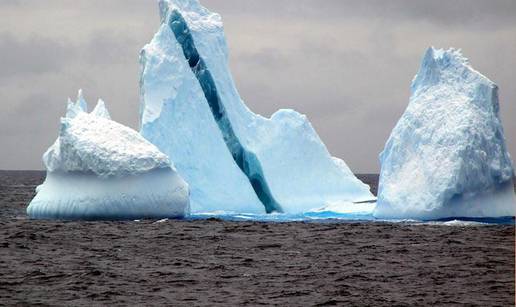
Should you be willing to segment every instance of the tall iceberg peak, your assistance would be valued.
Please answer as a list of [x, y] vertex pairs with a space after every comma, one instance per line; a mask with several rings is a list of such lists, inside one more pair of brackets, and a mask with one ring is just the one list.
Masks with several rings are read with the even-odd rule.
[[26, 210], [31, 218], [55, 219], [120, 219], [182, 217], [189, 214], [188, 186], [176, 172], [170, 162], [168, 157], [134, 130], [112, 121], [103, 101], [99, 100], [92, 113], [86, 113], [85, 101], [80, 94], [77, 101], [68, 103], [67, 116], [62, 118], [58, 138], [44, 155], [43, 159], [47, 169], [46, 181], [37, 190], [37, 194]]
[[[188, 140], [191, 144], [178, 140], [172, 127], [191, 125], [203, 118], [207, 124], [193, 133], [210, 135], [220, 155], [207, 154], [217, 162], [206, 166], [204, 173], [218, 176], [226, 171], [221, 166], [232, 165], [229, 178], [238, 178], [240, 185], [253, 188], [244, 190], [257, 196], [267, 211], [282, 211], [290, 213], [304, 212], [337, 201], [359, 201], [373, 198], [367, 186], [360, 182], [348, 169], [336, 164], [304, 115], [290, 110], [280, 110], [269, 119], [251, 112], [239, 96], [228, 68], [228, 52], [220, 16], [207, 10], [194, 0], [161, 0], [160, 7], [162, 25], [150, 44], [144, 47], [141, 58], [142, 67], [141, 82], [142, 105], [141, 116], [141, 133], [174, 159], [180, 173], [184, 175], [192, 188], [192, 207], [196, 203], [206, 205], [206, 201], [222, 187], [205, 188], [201, 180], [207, 180], [201, 175], [194, 175], [199, 169], [192, 153], [200, 156], [205, 150], [206, 145], [195, 139]], [[186, 146], [192, 150], [186, 156], [177, 150]], [[211, 177], [209, 182], [218, 182], [221, 178]], [[241, 191], [231, 188], [235, 195]]]
[[[222, 211], [229, 213], [249, 213], [260, 214], [265, 213], [265, 209], [255, 194], [249, 181], [234, 162], [211, 111], [201, 86], [185, 58], [182, 47], [177, 41], [168, 23], [164, 21], [150, 43], [145, 46], [141, 53], [141, 124], [141, 134], [173, 159], [176, 167], [180, 173], [190, 185], [192, 212]], [[160, 7], [164, 5], [162, 0]]]
[[443, 50], [431, 47], [426, 52], [418, 72], [412, 83], [409, 105], [389, 137], [384, 150], [380, 155], [381, 167], [378, 201], [375, 216], [383, 218], [416, 218], [431, 219], [453, 217], [489, 217], [514, 216], [516, 208], [514, 189], [512, 183], [514, 172], [512, 162], [506, 147], [502, 125], [499, 115], [498, 87], [494, 83], [471, 67], [468, 60], [456, 49]]

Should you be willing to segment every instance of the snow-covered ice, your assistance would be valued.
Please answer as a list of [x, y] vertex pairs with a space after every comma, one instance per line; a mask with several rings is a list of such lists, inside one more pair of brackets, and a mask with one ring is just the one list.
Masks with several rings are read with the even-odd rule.
[[367, 186], [357, 179], [343, 161], [333, 159], [306, 117], [292, 110], [280, 110], [269, 118], [265, 118], [250, 111], [238, 94], [228, 66], [228, 51], [220, 15], [210, 12], [195, 0], [161, 0], [160, 5], [161, 26], [151, 42], [144, 47], [141, 56], [141, 133], [174, 161], [180, 174], [185, 177], [191, 188], [192, 211], [272, 212], [299, 213], [338, 203], [344, 205], [355, 202], [374, 199]]
[[188, 186], [176, 172], [168, 157], [135, 131], [111, 120], [103, 101], [99, 100], [98, 104], [91, 113], [86, 113], [86, 103], [80, 90], [76, 103], [69, 100], [66, 117], [61, 118], [58, 138], [42, 157], [47, 170], [47, 176], [44, 183], [37, 188], [37, 194], [28, 207], [27, 212], [30, 218], [53, 219], [125, 219], [183, 217], [189, 214]]
[[471, 67], [468, 61], [459, 50], [452, 49], [446, 50], [429, 48], [424, 56], [418, 73], [412, 82], [410, 103], [392, 132], [380, 156], [381, 166], [378, 201], [374, 216], [381, 218], [403, 218], [434, 219], [452, 217], [498, 217], [515, 215], [516, 203], [512, 180], [514, 172], [512, 163], [506, 147], [502, 125], [499, 114], [498, 88], [494, 83]]

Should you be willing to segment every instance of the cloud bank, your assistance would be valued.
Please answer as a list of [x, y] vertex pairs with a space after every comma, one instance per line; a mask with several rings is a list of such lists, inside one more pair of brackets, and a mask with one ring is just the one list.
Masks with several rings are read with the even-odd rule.
[[[453, 0], [444, 2], [414, 1], [342, 1], [290, 0], [272, 1], [204, 0], [203, 4], [223, 16], [230, 52], [230, 61], [237, 85], [247, 104], [256, 112], [268, 115], [280, 108], [293, 108], [307, 115], [332, 153], [344, 159], [357, 172], [378, 172], [377, 157], [396, 122], [408, 103], [410, 82], [417, 70], [421, 56], [428, 46], [462, 48], [474, 67], [500, 86], [501, 113], [510, 152], [516, 157], [516, 86], [513, 81], [516, 62], [516, 1]], [[0, 169], [42, 169], [41, 154], [55, 140], [59, 117], [64, 113], [66, 97], [75, 95], [78, 88], [83, 88], [91, 105], [99, 96], [105, 100], [116, 121], [138, 128], [139, 95], [138, 90], [138, 53], [141, 47], [150, 40], [159, 23], [156, 3], [142, 0], [78, 1], [55, 0], [50, 2], [18, 0], [7, 0], [0, 3], [0, 58], [3, 64], [0, 73], [0, 139], [2, 146], [0, 153]]]

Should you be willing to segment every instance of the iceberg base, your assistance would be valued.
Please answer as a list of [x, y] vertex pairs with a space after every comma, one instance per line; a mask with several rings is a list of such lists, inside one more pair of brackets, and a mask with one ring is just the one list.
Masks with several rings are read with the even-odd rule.
[[188, 186], [172, 169], [156, 169], [147, 173], [119, 178], [111, 178], [103, 179], [93, 174], [48, 172], [44, 183], [37, 188], [37, 194], [28, 207], [27, 212], [29, 218], [34, 219], [90, 220], [122, 220], [145, 219], [180, 218], [187, 216], [190, 210]]
[[487, 218], [514, 217], [516, 214], [516, 196], [512, 180], [486, 191], [478, 194], [470, 195], [457, 195], [450, 200], [440, 208], [433, 208], [429, 209], [421, 208], [415, 204], [406, 204], [405, 208], [394, 207], [384, 202], [377, 206], [374, 215], [375, 218], [384, 219], [408, 219], [433, 220], [455, 218]]

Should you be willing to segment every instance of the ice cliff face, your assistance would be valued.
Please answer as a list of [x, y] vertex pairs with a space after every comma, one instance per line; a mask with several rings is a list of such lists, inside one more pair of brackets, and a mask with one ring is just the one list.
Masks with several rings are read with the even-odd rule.
[[451, 217], [486, 217], [513, 216], [515, 212], [514, 192], [512, 182], [514, 172], [511, 160], [506, 148], [502, 126], [499, 115], [498, 89], [496, 85], [471, 67], [466, 58], [457, 50], [452, 49], [446, 50], [430, 48], [425, 54], [419, 71], [412, 83], [410, 102], [405, 112], [392, 132], [380, 156], [381, 166], [378, 201], [375, 216], [382, 218], [414, 218], [431, 219]]
[[47, 177], [43, 185], [39, 186], [36, 197], [31, 202], [27, 210], [30, 218], [59, 219], [122, 219], [145, 218], [180, 217], [189, 214], [188, 186], [177, 174], [166, 155], [161, 152], [152, 144], [135, 131], [111, 120], [103, 101], [99, 100], [98, 104], [91, 113], [86, 113], [86, 103], [80, 91], [76, 102], [69, 101], [66, 116], [61, 121], [58, 138], [42, 157], [47, 169]]
[[141, 57], [142, 65], [141, 87], [142, 95], [142, 125], [141, 134], [170, 156], [179, 172], [189, 184], [191, 189], [191, 205], [194, 212], [220, 211], [238, 213], [265, 213], [265, 209], [258, 199], [245, 175], [239, 170], [227, 148], [198, 81], [184, 57], [181, 48], [168, 24], [162, 24], [159, 30], [151, 41], [142, 51]]
[[[334, 161], [305, 116], [291, 110], [280, 110], [269, 119], [255, 114], [248, 109], [238, 94], [228, 67], [228, 52], [220, 16], [207, 10], [195, 0], [164, 0], [159, 2], [162, 25], [152, 41], [143, 49], [141, 57], [142, 68], [141, 81], [142, 106], [141, 111], [141, 133], [174, 160], [179, 171], [191, 185], [193, 211], [212, 210], [240, 211], [244, 208], [255, 211], [299, 213], [339, 201], [359, 201], [373, 198], [368, 187], [357, 179], [348, 168]], [[176, 131], [189, 131], [186, 137], [178, 137]], [[220, 195], [226, 195], [229, 203], [221, 204]]]

